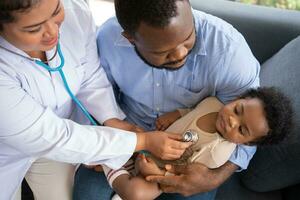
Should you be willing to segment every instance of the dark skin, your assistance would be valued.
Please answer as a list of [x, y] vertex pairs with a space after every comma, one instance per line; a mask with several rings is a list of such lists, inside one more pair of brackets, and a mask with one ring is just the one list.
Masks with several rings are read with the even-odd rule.
[[[127, 38], [136, 48], [143, 58], [150, 64], [158, 67], [176, 69], [182, 67], [186, 61], [186, 58], [194, 46], [196, 39], [195, 30], [191, 8], [188, 1], [177, 1], [177, 7], [178, 15], [170, 20], [170, 24], [163, 28], [153, 27], [142, 22], [133, 36], [124, 30], [123, 36]], [[203, 192], [209, 191], [218, 187], [234, 173], [239, 167], [229, 161], [222, 166], [216, 169], [210, 169], [203, 165], [194, 163], [186, 166], [169, 166], [166, 168], [177, 175], [173, 176], [151, 176], [147, 177], [148, 182], [149, 181], [155, 182], [160, 184], [163, 192], [174, 193], [179, 193], [185, 196], [187, 196]]]
[[170, 22], [168, 26], [163, 28], [159, 28], [150, 26], [145, 23], [141, 22], [140, 25], [134, 36], [124, 31], [123, 34], [136, 48], [141, 55], [149, 64], [162, 68], [166, 68], [175, 69], [179, 68], [186, 62], [186, 58], [188, 54], [192, 49], [196, 41], [196, 37], [193, 19], [190, 6], [188, 2], [184, 2], [178, 1], [177, 5], [181, 8], [179, 12], [179, 16], [171, 18]]
[[208, 169], [205, 165], [198, 163], [193, 163], [186, 165], [166, 165], [166, 170], [176, 175], [172, 176], [150, 176], [146, 177], [146, 180], [153, 182], [159, 183], [162, 191], [166, 193], [179, 193], [184, 196], [188, 196], [212, 190], [216, 188], [231, 176], [233, 172], [237, 170], [238, 166], [230, 162], [226, 162], [225, 164], [218, 168], [214, 169]]

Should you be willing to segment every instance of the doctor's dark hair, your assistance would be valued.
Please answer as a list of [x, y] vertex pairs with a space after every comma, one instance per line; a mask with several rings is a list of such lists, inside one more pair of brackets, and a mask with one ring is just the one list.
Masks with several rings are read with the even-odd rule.
[[241, 97], [242, 99], [249, 98], [257, 98], [262, 102], [267, 122], [270, 130], [267, 135], [251, 143], [255, 145], [268, 145], [277, 144], [287, 138], [291, 131], [293, 126], [293, 110], [291, 100], [275, 87], [261, 87], [256, 89], [251, 89], [245, 92]]
[[32, 7], [37, 5], [41, 0], [0, 0], [0, 31], [4, 30], [3, 29], [3, 24], [8, 23], [14, 22], [17, 19], [13, 16], [13, 12], [25, 12], [31, 9]]
[[137, 30], [141, 22], [143, 22], [151, 26], [161, 28], [167, 26], [169, 23], [171, 18], [175, 17], [178, 15], [176, 3], [178, 1], [190, 1], [186, 0], [115, 0], [115, 9], [117, 18], [119, 23], [124, 30], [133, 36]]

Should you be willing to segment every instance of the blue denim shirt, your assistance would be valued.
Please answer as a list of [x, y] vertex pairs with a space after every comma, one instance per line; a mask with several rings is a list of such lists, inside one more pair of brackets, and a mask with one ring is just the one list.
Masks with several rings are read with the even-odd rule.
[[[202, 12], [193, 10], [194, 19], [196, 34], [196, 42], [183, 67], [175, 71], [171, 71], [153, 68], [144, 63], [136, 53], [133, 46], [121, 34], [122, 30], [115, 17], [111, 18], [100, 27], [98, 35], [98, 45], [101, 63], [107, 73], [107, 75], [114, 87], [116, 96], [121, 108], [127, 116], [127, 120], [140, 126], [147, 130], [154, 130], [157, 116], [181, 108], [192, 108], [207, 96], [217, 96], [224, 104], [232, 100], [249, 88], [259, 86], [259, 77], [260, 65], [252, 53], [243, 36], [235, 29], [231, 25], [220, 19]], [[255, 146], [238, 145], [235, 151], [229, 160], [242, 168], [240, 169], [246, 169], [250, 161], [256, 150]]]

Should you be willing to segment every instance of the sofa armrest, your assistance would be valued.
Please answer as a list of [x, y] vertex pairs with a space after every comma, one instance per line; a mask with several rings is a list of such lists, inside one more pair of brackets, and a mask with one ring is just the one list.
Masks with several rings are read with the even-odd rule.
[[191, 3], [194, 9], [200, 10], [219, 17], [230, 23], [243, 34], [257, 59], [262, 63], [278, 51], [291, 40], [300, 35], [300, 12], [298, 11], [286, 10], [261, 6], [251, 5], [235, 2], [224, 0], [191, 0]]

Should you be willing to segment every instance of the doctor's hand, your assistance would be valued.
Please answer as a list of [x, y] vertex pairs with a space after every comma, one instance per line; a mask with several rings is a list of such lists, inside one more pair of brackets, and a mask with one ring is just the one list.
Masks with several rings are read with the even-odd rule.
[[145, 150], [149, 151], [150, 152], [155, 156], [164, 160], [174, 160], [180, 158], [184, 151], [193, 143], [189, 142], [182, 142], [182, 136], [177, 134], [173, 134], [160, 131], [154, 131], [152, 132], [137, 133], [137, 142], [136, 151]]
[[141, 128], [128, 122], [115, 118], [111, 118], [113, 119], [109, 119], [104, 122], [104, 126], [108, 126], [114, 128], [116, 128], [128, 131], [135, 132], [143, 132], [145, 131]]
[[214, 169], [210, 169], [204, 165], [199, 163], [193, 163], [185, 165], [166, 165], [166, 170], [176, 175], [168, 176], [147, 176], [146, 179], [148, 181], [159, 183], [162, 191], [166, 193], [179, 193], [184, 196], [188, 196], [193, 195], [199, 193], [206, 192], [215, 189], [228, 179], [231, 175], [238, 167], [234, 164], [229, 161], [227, 161], [224, 165], [218, 168]]

